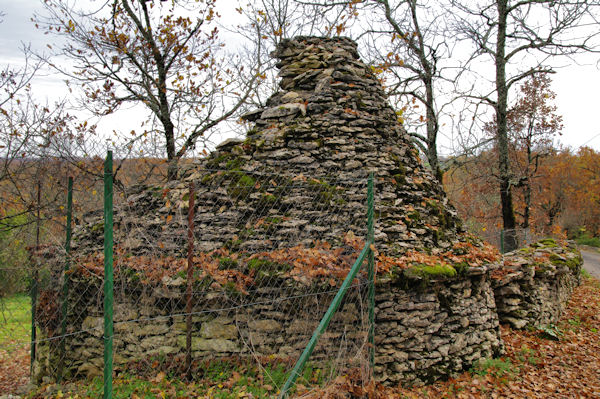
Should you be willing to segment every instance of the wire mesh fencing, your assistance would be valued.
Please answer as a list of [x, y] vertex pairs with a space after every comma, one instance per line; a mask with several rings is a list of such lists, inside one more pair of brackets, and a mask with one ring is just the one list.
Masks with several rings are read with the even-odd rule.
[[531, 243], [535, 242], [547, 236], [547, 234], [537, 232], [531, 229], [518, 228], [510, 230], [505, 230], [501, 228], [487, 228], [477, 233], [486, 241], [500, 250], [501, 253], [508, 252], [512, 242], [515, 242], [518, 248], [526, 246]]
[[[168, 376], [198, 383], [198, 394], [213, 389], [235, 392], [254, 389], [258, 396], [277, 396], [367, 241], [367, 176], [341, 176], [330, 173], [311, 176], [300, 173], [245, 170], [234, 166], [223, 170], [197, 166], [184, 179], [159, 187], [138, 186], [123, 194], [115, 193], [114, 222], [114, 264], [113, 312], [107, 312], [104, 242], [105, 238], [105, 216], [101, 209], [78, 216], [72, 240], [38, 250], [37, 261], [47, 273], [46, 284], [39, 287], [35, 307], [36, 338], [32, 377], [35, 383], [101, 377], [111, 354], [114, 369], [102, 387], [106, 394], [115, 379], [133, 375], [150, 379]], [[349, 288], [298, 378], [295, 394], [324, 385], [344, 374], [369, 380], [369, 278], [363, 269], [349, 283]], [[113, 332], [107, 334], [105, 318], [112, 313]], [[110, 354], [105, 353], [108, 341], [113, 346]], [[32, 339], [22, 338], [22, 345], [27, 345]]]

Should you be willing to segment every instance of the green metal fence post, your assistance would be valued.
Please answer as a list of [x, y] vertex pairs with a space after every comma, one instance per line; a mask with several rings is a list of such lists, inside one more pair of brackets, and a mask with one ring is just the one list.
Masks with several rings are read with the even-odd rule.
[[500, 251], [503, 255], [505, 251], [504, 248], [505, 248], [504, 241], [505, 237], [504, 230], [501, 230], [500, 235]]
[[189, 207], [188, 212], [188, 246], [187, 269], [186, 303], [186, 375], [188, 380], [191, 380], [192, 376], [192, 302], [193, 274], [194, 233], [195, 188], [194, 182], [191, 180], [189, 187], [189, 196], [188, 203]]
[[328, 309], [315, 330], [310, 340], [297, 362], [281, 391], [280, 398], [287, 397], [287, 393], [291, 388], [302, 371], [308, 359], [312, 353], [320, 336], [322, 335], [328, 326], [333, 316], [339, 307], [345, 295], [363, 263], [370, 249], [368, 244], [365, 245], [351, 269], [331, 303]]
[[113, 168], [112, 155], [112, 151], [108, 151], [104, 166], [104, 380], [103, 399], [112, 399], [113, 340], [113, 177], [112, 172]]
[[41, 198], [41, 183], [38, 178], [37, 185], [37, 199], [36, 222], [36, 242], [33, 256], [30, 256], [32, 268], [31, 303], [31, 333], [30, 356], [30, 374], [33, 374], [33, 368], [36, 357], [36, 307], [38, 291], [38, 278], [37, 251], [39, 251], [40, 231], [40, 220]]
[[370, 322], [368, 339], [370, 343], [369, 358], [372, 371], [374, 363], [374, 254], [371, 246], [374, 241], [374, 232], [373, 228], [374, 216], [373, 183], [373, 174], [371, 173], [368, 180], [367, 193], [367, 242], [353, 265], [316, 329], [285, 383], [280, 394], [279, 398], [286, 398], [289, 391], [302, 371], [308, 359], [311, 355], [319, 338], [324, 332], [328, 326], [333, 316], [339, 307], [352, 282], [360, 269], [365, 259], [368, 257], [369, 269], [368, 268], [369, 288], [368, 296], [369, 302], [369, 318]]
[[368, 333], [369, 349], [369, 360], [371, 373], [371, 377], [373, 377], [375, 351], [374, 340], [375, 316], [375, 286], [374, 282], [375, 276], [375, 268], [374, 251], [370, 248], [374, 243], [374, 202], [373, 173], [371, 173], [368, 180], [367, 201], [368, 210], [367, 211], [367, 245], [369, 246], [368, 263], [368, 279], [369, 283], [368, 288], [368, 298], [369, 304], [368, 308], [369, 318], [369, 329]]
[[63, 375], [64, 363], [66, 352], [66, 336], [67, 315], [68, 305], [69, 277], [70, 263], [70, 253], [71, 235], [72, 231], [71, 227], [72, 217], [72, 200], [73, 178], [69, 176], [68, 181], [67, 208], [66, 232], [65, 251], [65, 263], [63, 275], [62, 300], [61, 303], [61, 317], [60, 350], [59, 349], [60, 356], [57, 375], [57, 382], [61, 383]]

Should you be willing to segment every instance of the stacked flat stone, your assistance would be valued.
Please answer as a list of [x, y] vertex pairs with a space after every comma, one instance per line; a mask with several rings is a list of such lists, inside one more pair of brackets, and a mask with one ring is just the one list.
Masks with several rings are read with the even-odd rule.
[[504, 258], [505, 265], [501, 273], [492, 275], [492, 284], [500, 323], [508, 324], [517, 329], [526, 328], [542, 328], [552, 324], [557, 323], [575, 287], [580, 284], [580, 274], [583, 261], [581, 255], [574, 242], [569, 242], [564, 246], [551, 239], [545, 239], [531, 245], [506, 254]]
[[372, 172], [376, 177], [376, 202], [377, 209], [376, 238], [382, 251], [394, 255], [416, 248], [447, 248], [456, 237], [458, 221], [455, 210], [450, 206], [441, 186], [421, 163], [416, 149], [411, 143], [395, 112], [388, 103], [380, 82], [369, 67], [359, 60], [356, 43], [347, 38], [331, 38], [300, 37], [282, 41], [273, 55], [279, 59], [280, 90], [267, 101], [267, 108], [250, 113], [245, 118], [255, 122], [255, 127], [249, 133], [245, 153], [251, 156], [255, 168], [264, 165], [310, 176], [334, 175], [340, 178], [357, 178]]
[[[422, 164], [417, 151], [386, 99], [382, 86], [369, 67], [359, 60], [356, 43], [347, 38], [299, 37], [282, 41], [273, 55], [279, 59], [280, 89], [268, 99], [266, 107], [247, 114], [244, 118], [255, 123], [244, 141], [230, 139], [218, 146], [216, 151], [187, 170], [181, 180], [172, 182], [165, 187], [146, 189], [130, 194], [125, 207], [115, 215], [117, 226], [115, 242], [127, 243], [127, 251], [135, 254], [154, 253], [158, 242], [162, 242], [162, 253], [182, 256], [185, 249], [185, 197], [190, 179], [195, 181], [198, 192], [196, 220], [199, 241], [196, 248], [201, 251], [214, 250], [237, 238], [245, 227], [240, 221], [263, 210], [262, 194], [273, 194], [279, 203], [290, 204], [285, 223], [271, 228], [268, 236], [256, 235], [242, 241], [240, 249], [246, 251], [270, 250], [274, 247], [308, 244], [316, 238], [336, 244], [349, 229], [359, 236], [365, 236], [366, 177], [372, 172], [375, 176], [375, 198], [376, 212], [375, 237], [379, 251], [393, 257], [414, 249], [441, 253], [459, 239], [460, 223], [440, 184]], [[314, 179], [335, 180], [335, 185], [343, 187], [338, 198], [346, 204], [334, 210], [325, 206], [316, 206], [301, 188], [285, 192], [264, 185], [244, 198], [235, 198], [223, 187], [232, 184], [227, 174], [217, 176], [217, 170], [227, 170], [236, 169], [231, 179], [242, 173], [254, 178], [271, 173], [281, 178], [279, 188], [299, 175]], [[101, 215], [97, 214], [86, 218], [75, 234], [77, 249], [92, 252], [101, 250]], [[164, 220], [171, 215], [174, 221], [165, 229]], [[226, 212], [215, 212], [228, 203]], [[284, 217], [272, 211], [271, 217]]]

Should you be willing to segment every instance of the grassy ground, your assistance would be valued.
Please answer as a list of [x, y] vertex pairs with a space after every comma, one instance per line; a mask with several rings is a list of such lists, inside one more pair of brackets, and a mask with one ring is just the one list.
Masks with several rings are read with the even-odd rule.
[[20, 294], [5, 298], [0, 299], [0, 394], [13, 392], [19, 387], [27, 383], [29, 379], [29, 354], [31, 327], [31, 311], [30, 298], [26, 295]]
[[11, 297], [0, 299], [0, 348], [6, 348], [12, 343], [26, 343], [30, 341], [31, 327], [31, 304], [30, 297], [24, 294], [19, 294]]
[[582, 235], [584, 236], [581, 236], [574, 241], [576, 241], [578, 245], [585, 245], [595, 247], [600, 247], [600, 237], [591, 237], [587, 235]]
[[[280, 392], [278, 388], [284, 384], [288, 376], [289, 365], [277, 364], [268, 364], [263, 367], [259, 368], [253, 363], [234, 363], [222, 361], [218, 361], [207, 364], [206, 368], [197, 371], [203, 378], [194, 377], [194, 381], [188, 382], [180, 376], [173, 375], [169, 376], [163, 372], [159, 372], [154, 376], [147, 378], [124, 373], [113, 379], [113, 399], [195, 398], [228, 399], [251, 398], [267, 398], [276, 397]], [[99, 377], [89, 381], [78, 381], [65, 384], [61, 386], [55, 384], [46, 386], [31, 394], [28, 398], [67, 398], [71, 399], [96, 398], [101, 397], [103, 392], [103, 381]], [[299, 384], [293, 393], [306, 392], [311, 389], [322, 388], [326, 383], [329, 377], [319, 369], [313, 369], [310, 365], [299, 379]]]

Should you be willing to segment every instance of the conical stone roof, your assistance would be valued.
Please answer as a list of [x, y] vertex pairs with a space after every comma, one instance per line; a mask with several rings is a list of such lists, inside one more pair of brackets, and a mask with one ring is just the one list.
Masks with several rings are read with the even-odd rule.
[[[256, 124], [249, 132], [247, 140], [235, 147], [228, 146], [222, 149], [245, 158], [247, 170], [265, 168], [290, 174], [303, 174], [314, 177], [333, 176], [339, 179], [353, 179], [363, 177], [372, 172], [376, 178], [376, 239], [389, 254], [403, 253], [408, 249], [447, 248], [456, 237], [460, 223], [440, 184], [422, 164], [417, 151], [387, 100], [380, 82], [369, 67], [359, 59], [356, 43], [347, 38], [299, 37], [282, 41], [272, 55], [279, 60], [280, 89], [268, 99], [266, 107], [247, 114], [244, 118]], [[213, 154], [213, 160], [218, 159], [221, 152]], [[214, 166], [225, 167], [227, 160]]]
[[[359, 59], [356, 43], [347, 38], [299, 37], [282, 41], [272, 55], [277, 58], [280, 78], [279, 90], [269, 98], [265, 107], [246, 114], [245, 119], [254, 123], [245, 140], [227, 140], [206, 158], [185, 171], [181, 180], [170, 182], [165, 189], [157, 187], [134, 193], [127, 199], [127, 211], [116, 213], [117, 235], [123, 234], [127, 252], [140, 253], [151, 252], [160, 243], [162, 253], [185, 255], [187, 193], [189, 181], [196, 181], [198, 208], [196, 212], [197, 251], [210, 251], [223, 247], [250, 252], [302, 244], [308, 246], [316, 239], [336, 244], [350, 231], [361, 238], [366, 235], [366, 178], [370, 172], [375, 175], [375, 238], [379, 252], [389, 256], [403, 255], [410, 250], [443, 253], [460, 239], [460, 223], [440, 184], [422, 163], [402, 124], [387, 101], [380, 82], [369, 67]], [[99, 250], [100, 241], [90, 245], [96, 220], [88, 220], [76, 235], [87, 251]], [[266, 230], [248, 232], [259, 218], [280, 221]], [[295, 185], [300, 176], [310, 180], [305, 187]], [[314, 192], [307, 196], [306, 187]]]

